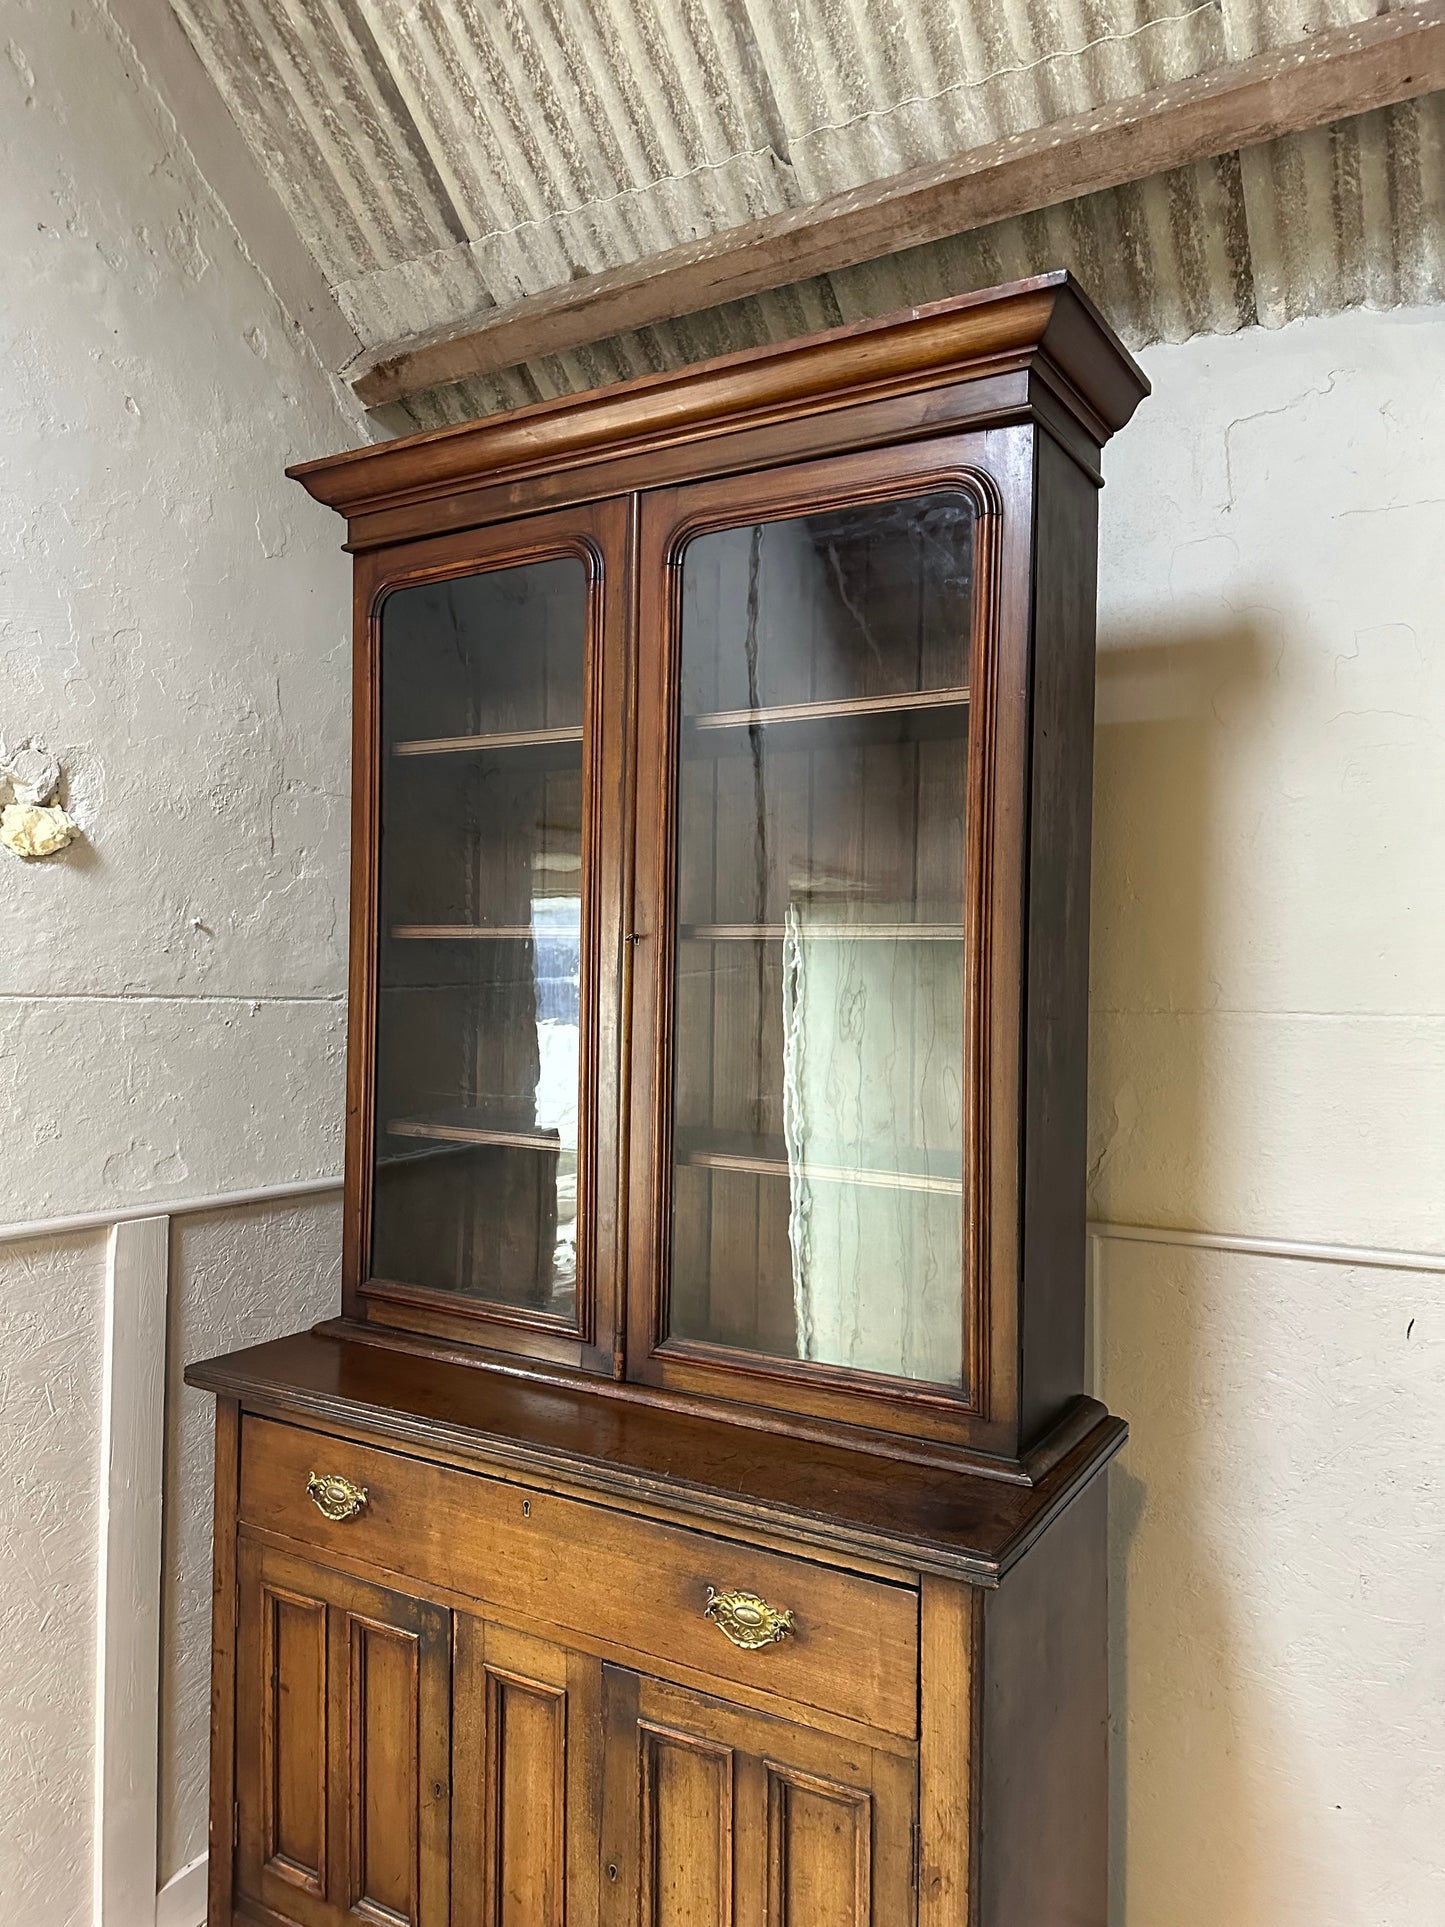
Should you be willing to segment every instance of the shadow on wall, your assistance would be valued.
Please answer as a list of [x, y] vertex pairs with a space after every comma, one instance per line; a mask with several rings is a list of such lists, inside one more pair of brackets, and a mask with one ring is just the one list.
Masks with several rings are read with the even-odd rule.
[[[1090, 1097], [1090, 1217], [1109, 1218], [1114, 1160], [1150, 1170], [1150, 1140], [1167, 1110], [1169, 1142], [1192, 1146], [1203, 1166], [1214, 1126], [1205, 1064], [1171, 1051], [1162, 1079], [1123, 1055], [1131, 1016], [1205, 1009], [1217, 993], [1207, 977], [1212, 922], [1223, 914], [1213, 856], [1225, 770], [1223, 721], [1242, 728], [1287, 694], [1277, 676], [1278, 642], [1245, 621], [1232, 625], [1171, 626], [1149, 634], [1104, 632], [1099, 641], [1094, 820]], [[1094, 1330], [1108, 1333], [1108, 1397], [1134, 1426], [1134, 1440], [1110, 1474], [1111, 1874], [1111, 1927], [1150, 1918], [1161, 1900], [1155, 1871], [1131, 1904], [1130, 1879], [1140, 1851], [1134, 1828], [1143, 1796], [1151, 1814], [1169, 1813], [1182, 1834], [1203, 1820], [1208, 1837], [1234, 1847], [1261, 1836], [1255, 1794], [1218, 1772], [1218, 1722], [1229, 1728], [1243, 1683], [1231, 1674], [1230, 1598], [1217, 1577], [1199, 1464], [1211, 1418], [1207, 1339], [1184, 1293], [1118, 1288], [1106, 1240], [1093, 1251]], [[1166, 1194], [1179, 1202], [1159, 1223], [1190, 1224], [1199, 1167], [1174, 1173]], [[1172, 1895], [1168, 1915], [1176, 1927], [1219, 1904], [1214, 1895]], [[1159, 1247], [1129, 1246], [1128, 1284], [1158, 1276]], [[1234, 1866], [1227, 1882], [1240, 1906], [1230, 1921], [1255, 1920], [1245, 1867]], [[1188, 1848], [1177, 1856], [1181, 1888], [1194, 1855]], [[1213, 1730], [1196, 1753], [1201, 1719]], [[1206, 1677], [1211, 1704], [1197, 1704]], [[1181, 1664], [1180, 1640], [1194, 1649]]]

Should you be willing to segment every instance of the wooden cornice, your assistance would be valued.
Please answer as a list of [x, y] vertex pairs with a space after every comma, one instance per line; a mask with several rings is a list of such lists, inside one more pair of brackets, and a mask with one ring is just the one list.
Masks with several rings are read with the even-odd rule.
[[459, 324], [389, 344], [353, 362], [346, 375], [362, 403], [374, 407], [806, 279], [1445, 88], [1445, 0], [1424, 0], [1366, 21], [1309, 35], [1291, 45], [979, 147], [930, 164], [486, 311]]
[[1126, 423], [1150, 385], [1072, 277], [1057, 273], [923, 307], [892, 317], [750, 351], [480, 420], [295, 466], [286, 471], [317, 499], [350, 518], [438, 497], [465, 484], [509, 484], [607, 456], [647, 454], [693, 438], [776, 424], [804, 413], [874, 401], [1041, 365], [1052, 388], [1097, 444]]

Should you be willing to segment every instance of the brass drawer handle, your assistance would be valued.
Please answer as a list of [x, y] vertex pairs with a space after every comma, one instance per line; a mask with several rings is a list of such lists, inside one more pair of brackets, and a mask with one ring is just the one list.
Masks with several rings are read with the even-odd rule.
[[737, 1590], [718, 1591], [708, 1586], [705, 1614], [735, 1646], [747, 1650], [756, 1650], [789, 1637], [796, 1631], [792, 1611], [773, 1607], [755, 1593]]
[[306, 1489], [308, 1495], [326, 1518], [339, 1522], [354, 1519], [364, 1510], [368, 1502], [367, 1488], [357, 1486], [340, 1474], [319, 1474], [313, 1471], [309, 1477]]

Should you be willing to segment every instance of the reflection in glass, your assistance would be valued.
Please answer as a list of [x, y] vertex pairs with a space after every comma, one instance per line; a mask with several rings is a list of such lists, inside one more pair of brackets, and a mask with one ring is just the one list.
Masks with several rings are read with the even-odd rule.
[[954, 1387], [962, 1383], [964, 845], [973, 510], [967, 497], [942, 493], [708, 533], [683, 550], [671, 1337]]
[[382, 766], [373, 1275], [573, 1324], [576, 1314], [582, 902], [582, 730], [585, 686], [586, 574], [582, 561], [569, 557], [398, 590], [382, 610]]

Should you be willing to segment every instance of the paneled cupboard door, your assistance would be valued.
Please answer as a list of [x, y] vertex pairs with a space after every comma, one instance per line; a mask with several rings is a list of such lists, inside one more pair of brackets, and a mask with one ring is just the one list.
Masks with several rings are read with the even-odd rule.
[[347, 1258], [372, 1315], [425, 1329], [428, 1317], [477, 1342], [576, 1364], [610, 1364], [614, 1341], [609, 1198], [615, 1193], [621, 816], [625, 506], [605, 502], [368, 558], [369, 663], [360, 728], [375, 781], [361, 812], [369, 854], [357, 883], [375, 899], [356, 925], [363, 985], [353, 985], [353, 1016], [370, 1014], [353, 1047], [353, 1097], [365, 1107], [370, 1129], [358, 1131], [362, 1208]]
[[237, 1721], [238, 1893], [301, 1927], [335, 1927], [363, 1921], [378, 1927], [447, 1927], [450, 1775], [450, 1616], [442, 1607], [379, 1588], [243, 1538], [239, 1554]]
[[603, 1668], [606, 1734], [602, 1902], [603, 1927], [861, 1927], [906, 1927], [915, 1917], [913, 1858], [916, 1768], [913, 1760], [760, 1715], [616, 1667]]
[[973, 1408], [978, 1310], [974, 1283], [981, 1012], [975, 954], [983, 868], [973, 856], [984, 789], [991, 573], [997, 522], [990, 486], [957, 445], [902, 449], [670, 491], [645, 499], [640, 546], [644, 636], [638, 750], [637, 928], [656, 937], [634, 1006], [630, 1372], [650, 1382], [868, 1423], [931, 1409], [944, 1429]]
[[601, 1790], [600, 1664], [597, 1660], [495, 1624], [459, 1615], [455, 1637], [452, 1927], [597, 1927]]

